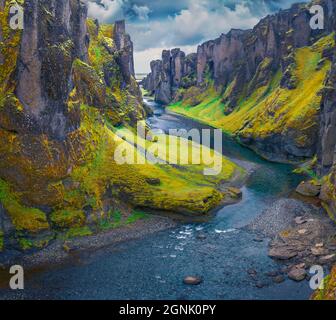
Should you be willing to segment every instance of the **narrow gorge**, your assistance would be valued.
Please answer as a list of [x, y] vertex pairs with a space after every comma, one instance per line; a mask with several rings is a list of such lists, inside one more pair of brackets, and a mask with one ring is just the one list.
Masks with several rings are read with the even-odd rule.
[[[199, 45], [196, 52], [187, 54], [178, 48], [163, 50], [161, 59], [150, 62], [151, 72], [142, 79], [137, 78], [135, 58], [137, 40], [129, 35], [125, 20], [104, 23], [88, 15], [89, 2], [80, 0], [0, 0], [0, 299], [42, 298], [59, 299], [264, 299], [335, 299], [336, 227], [336, 9], [335, 0], [319, 0], [298, 4], [265, 17], [252, 29], [235, 29]], [[21, 263], [29, 272], [28, 289], [22, 293], [5, 290], [3, 271], [15, 263]], [[309, 267], [319, 264], [328, 272], [324, 290], [313, 291], [309, 286]], [[24, 9], [24, 29], [12, 29], [9, 24], [13, 5]], [[324, 13], [323, 29], [312, 28], [310, 7], [320, 5]], [[171, 130], [206, 132], [212, 135], [198, 141], [172, 134]], [[221, 168], [217, 175], [206, 175], [206, 170], [217, 165]], [[188, 276], [197, 280], [199, 286], [187, 287]], [[67, 287], [75, 275], [78, 283], [76, 288]], [[215, 137], [219, 138], [220, 152], [215, 147]], [[106, 4], [94, 1], [102, 11]], [[197, 164], [193, 164], [194, 157], [199, 157]], [[36, 271], [42, 264], [46, 269]]]
[[[13, 250], [26, 251], [44, 248], [56, 239], [90, 235], [101, 231], [113, 229], [143, 217], [142, 208], [201, 215], [215, 208], [221, 203], [229, 202], [236, 195], [220, 185], [244, 175], [244, 170], [220, 155], [216, 156], [225, 169], [219, 176], [203, 178], [203, 166], [165, 166], [158, 164], [118, 164], [115, 160], [115, 150], [128, 139], [136, 138], [138, 143], [142, 143], [144, 149], [149, 149], [154, 143], [136, 135], [137, 126], [141, 123], [146, 131], [145, 119], [148, 111], [143, 104], [141, 91], [135, 79], [133, 51], [133, 44], [125, 29], [125, 21], [117, 21], [114, 25], [102, 24], [87, 17], [87, 5], [80, 0], [44, 1], [28, 0], [24, 1], [1, 1], [0, 72], [0, 249], [5, 252]], [[14, 30], [9, 27], [10, 9], [14, 3], [24, 6], [25, 26], [23, 30]], [[140, 149], [131, 143], [126, 145], [127, 156], [142, 160], [143, 155]], [[197, 148], [190, 144], [189, 148]]]
[[[151, 61], [151, 73], [141, 82], [145, 89], [159, 103], [166, 105], [169, 110], [221, 129], [240, 143], [250, 148], [269, 161], [298, 164], [300, 168], [297, 172], [305, 172], [308, 176], [308, 181], [302, 182], [297, 191], [305, 195], [317, 196], [331, 219], [336, 221], [335, 156], [336, 151], [335, 74], [335, 54], [336, 6], [333, 0], [322, 0], [304, 4], [297, 4], [288, 9], [262, 19], [252, 30], [240, 30], [234, 29], [218, 38], [199, 45], [196, 53], [186, 54], [179, 49], [163, 50], [162, 60]], [[313, 30], [310, 25], [311, 18], [310, 7], [317, 4], [323, 7], [325, 19], [323, 30]], [[329, 297], [334, 287], [334, 280], [330, 280]]]

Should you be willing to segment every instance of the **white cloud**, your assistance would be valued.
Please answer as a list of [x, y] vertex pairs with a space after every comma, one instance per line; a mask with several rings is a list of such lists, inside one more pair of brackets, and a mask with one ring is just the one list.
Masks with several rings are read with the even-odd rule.
[[147, 6], [137, 6], [139, 5], [134, 4], [132, 8], [135, 13], [140, 20], [148, 20], [149, 16], [148, 16], [151, 11]]
[[130, 11], [137, 19], [127, 20], [127, 29], [131, 36], [135, 46], [135, 63], [137, 72], [145, 72], [149, 71], [149, 64], [151, 60], [160, 58], [162, 49], [170, 49], [176, 47], [187, 48], [189, 52], [196, 52], [196, 45], [205, 41], [219, 37], [221, 33], [226, 33], [232, 28], [247, 29], [252, 27], [259, 21], [260, 17], [253, 13], [243, 0], [239, 2], [235, 6], [230, 8], [224, 5], [223, 0], [185, 0], [185, 8], [172, 15], [156, 19], [152, 17], [148, 19], [151, 12], [149, 1], [147, 5], [136, 3], [132, 0], [100, 0], [102, 6], [93, 2], [89, 2], [89, 14], [103, 22], [112, 22], [118, 19], [125, 18]]
[[99, 21], [104, 22], [123, 18], [123, 7], [126, 1], [122, 0], [101, 0], [100, 2], [101, 4], [91, 1], [88, 2], [88, 13], [90, 17], [97, 18]]
[[144, 72], [148, 71], [150, 61], [151, 61], [155, 55], [155, 59], [160, 57], [160, 52], [163, 48], [167, 49], [175, 47], [188, 48], [193, 48], [187, 52], [196, 52], [196, 46], [201, 42], [219, 37], [221, 33], [227, 33], [231, 28], [247, 29], [252, 27], [259, 21], [259, 17], [253, 16], [248, 7], [241, 4], [236, 5], [232, 10], [224, 6], [209, 7], [208, 2], [203, 1], [197, 2], [195, 1], [190, 3], [189, 8], [181, 11], [181, 12], [162, 21], [148, 21], [147, 23], [130, 25], [127, 27], [135, 44], [136, 53], [135, 58], [135, 64], [138, 72]]

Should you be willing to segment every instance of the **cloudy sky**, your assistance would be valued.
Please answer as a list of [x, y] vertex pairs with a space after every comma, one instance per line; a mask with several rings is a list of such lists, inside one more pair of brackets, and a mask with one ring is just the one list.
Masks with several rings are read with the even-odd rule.
[[233, 28], [245, 29], [253, 27], [261, 18], [282, 8], [287, 8], [299, 0], [89, 0], [89, 15], [106, 23], [121, 19], [126, 19], [128, 33], [130, 33], [135, 46], [135, 64], [137, 73], [149, 73], [149, 62], [154, 59], [159, 59], [163, 49], [179, 47], [187, 53], [196, 52], [197, 45], [207, 40], [213, 39]]

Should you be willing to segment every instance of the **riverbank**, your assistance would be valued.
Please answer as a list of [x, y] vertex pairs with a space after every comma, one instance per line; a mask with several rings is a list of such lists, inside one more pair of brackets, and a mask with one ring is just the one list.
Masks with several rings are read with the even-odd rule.
[[54, 242], [44, 249], [41, 250], [34, 253], [25, 253], [12, 250], [2, 254], [0, 258], [1, 269], [6, 269], [10, 266], [16, 264], [22, 265], [25, 269], [40, 268], [44, 266], [54, 266], [65, 262], [72, 259], [77, 255], [85, 251], [87, 252], [113, 246], [120, 243], [134, 240], [138, 240], [152, 234], [173, 228], [177, 226], [177, 222], [167, 217], [148, 215], [148, 218], [137, 221], [129, 225], [93, 235], [79, 238], [69, 239], [65, 241], [60, 239], [54, 240]]
[[[125, 241], [117, 242], [97, 250], [89, 238], [80, 241], [90, 241], [86, 245], [88, 249], [78, 250], [76, 241], [67, 247], [65, 252], [60, 254], [68, 258], [59, 264], [54, 263], [27, 273], [26, 290], [22, 293], [15, 293], [0, 289], [0, 298], [89, 299], [277, 299], [308, 299], [312, 292], [307, 281], [296, 283], [284, 276], [284, 281], [276, 284], [270, 275], [282, 271], [282, 264], [268, 256], [270, 238], [246, 229], [247, 226], [279, 199], [288, 198], [302, 178], [292, 173], [293, 167], [287, 165], [271, 163], [263, 160], [248, 149], [241, 146], [231, 139], [223, 137], [223, 155], [244, 167], [249, 174], [242, 189], [243, 195], [241, 201], [229, 206], [220, 207], [215, 214], [202, 220], [191, 223], [188, 219], [170, 224], [155, 232], [132, 239], [127, 237]], [[187, 130], [207, 127], [185, 118], [166, 114], [161, 106], [156, 106], [155, 115], [149, 121], [154, 129], [184, 128]], [[198, 286], [191, 287], [184, 284], [183, 279], [187, 276], [201, 276], [204, 281]], [[129, 233], [129, 229], [123, 229], [121, 237]], [[158, 223], [153, 220], [155, 231]], [[105, 238], [110, 241], [108, 233]], [[148, 219], [141, 222], [147, 224]], [[96, 240], [102, 242], [100, 236]], [[251, 273], [257, 270], [257, 275]]]
[[269, 257], [275, 260], [280, 266], [278, 271], [273, 274], [274, 281], [285, 281], [285, 276], [294, 281], [300, 281], [309, 280], [311, 276], [309, 273], [310, 268], [317, 265], [323, 267], [326, 274], [330, 272], [334, 263], [336, 262], [336, 226], [322, 209], [312, 204], [293, 199], [279, 199], [267, 208], [250, 224], [245, 228], [261, 237], [266, 237], [270, 239], [268, 253]]

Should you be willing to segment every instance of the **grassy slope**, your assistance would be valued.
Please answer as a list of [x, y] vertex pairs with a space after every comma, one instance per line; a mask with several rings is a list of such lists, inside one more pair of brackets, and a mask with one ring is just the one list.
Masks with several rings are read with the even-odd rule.
[[[81, 105], [81, 127], [68, 135], [66, 141], [61, 142], [52, 140], [44, 135], [20, 135], [0, 128], [0, 152], [2, 159], [0, 166], [7, 175], [0, 177], [0, 201], [11, 220], [15, 229], [15, 236], [22, 248], [27, 249], [44, 246], [52, 237], [52, 233], [45, 233], [47, 238], [33, 240], [35, 235], [48, 230], [57, 230], [69, 236], [90, 235], [92, 223], [103, 229], [134, 221], [144, 215], [134, 213], [133, 207], [143, 207], [187, 213], [202, 214], [217, 206], [230, 192], [220, 192], [216, 189], [220, 183], [229, 181], [239, 175], [243, 174], [243, 170], [219, 155], [223, 165], [223, 171], [217, 176], [203, 176], [204, 165], [189, 166], [153, 165], [118, 165], [114, 160], [114, 152], [119, 144], [125, 143], [117, 134], [117, 129], [111, 124], [132, 115], [136, 119], [143, 118], [138, 99], [127, 90], [120, 89], [121, 80], [119, 67], [112, 56], [114, 63], [110, 63], [112, 73], [110, 87], [106, 87], [106, 101], [113, 102], [103, 109], [83, 104], [77, 87], [74, 90], [69, 99], [69, 108]], [[94, 25], [90, 19], [88, 25], [92, 41], [89, 50], [89, 66], [75, 61], [74, 66], [79, 67], [84, 79], [93, 79], [94, 72], [101, 78], [103, 66], [109, 63], [111, 58], [105, 46], [114, 47], [112, 38], [113, 26], [101, 26], [98, 35], [94, 35]], [[11, 51], [5, 52], [5, 64], [0, 66], [1, 76], [4, 80], [0, 87], [0, 110], [4, 96], [10, 95], [18, 102], [13, 92], [16, 85], [9, 80], [15, 67], [16, 59], [8, 59]], [[7, 39], [16, 51], [21, 38], [17, 35]], [[0, 228], [0, 251], [2, 250], [6, 236]], [[138, 151], [129, 144], [130, 152], [137, 155]], [[0, 23], [4, 23], [6, 17], [0, 14]], [[36, 208], [49, 208], [50, 214]], [[122, 217], [116, 214], [123, 207]], [[142, 140], [145, 148], [152, 147]], [[90, 219], [90, 228], [87, 224]], [[193, 147], [199, 151], [199, 147]]]
[[[144, 157], [130, 144], [126, 143], [119, 135], [132, 135], [131, 131], [117, 130], [106, 125], [99, 125], [99, 120], [95, 122], [91, 117], [95, 116], [91, 110], [91, 115], [83, 124], [83, 130], [94, 132], [93, 135], [99, 136], [97, 149], [92, 162], [74, 170], [72, 178], [79, 183], [86, 198], [91, 195], [98, 210], [101, 206], [100, 201], [103, 197], [107, 187], [111, 186], [117, 197], [125, 198], [134, 205], [174, 211], [190, 212], [203, 214], [220, 202], [223, 195], [215, 190], [220, 181], [228, 181], [237, 173], [242, 173], [241, 169], [229, 161], [223, 158], [223, 172], [218, 176], [205, 178], [202, 173], [203, 165], [183, 166], [179, 167], [159, 164], [155, 165], [149, 164], [127, 164], [119, 165], [114, 161], [115, 151], [118, 145], [122, 143], [129, 148], [128, 153], [135, 157]], [[148, 179], [159, 179], [160, 183], [157, 187], [147, 183]], [[150, 148], [150, 143], [140, 139], [144, 148]], [[76, 194], [76, 200], [82, 197]]]
[[[225, 131], [231, 134], [238, 134], [242, 136], [259, 137], [263, 138], [276, 133], [283, 133], [292, 128], [301, 132], [300, 136], [296, 142], [299, 145], [304, 145], [309, 134], [309, 129], [316, 124], [316, 117], [318, 113], [321, 99], [319, 93], [323, 86], [323, 82], [330, 67], [330, 62], [326, 61], [321, 69], [317, 71], [317, 66], [321, 58], [322, 49], [332, 42], [333, 36], [329, 36], [319, 40], [314, 46], [298, 49], [296, 53], [296, 66], [295, 75], [298, 80], [298, 85], [296, 89], [292, 90], [284, 89], [280, 88], [281, 70], [276, 73], [268, 85], [259, 88], [248, 97], [241, 97], [239, 104], [234, 111], [229, 115], [225, 117], [224, 113], [226, 106], [221, 102], [223, 97], [219, 95], [213, 88], [209, 88], [207, 92], [203, 93], [203, 103], [193, 107], [189, 105], [188, 101], [181, 101], [169, 107], [173, 111], [185, 115], [223, 129]], [[230, 91], [230, 85], [226, 90]]]

